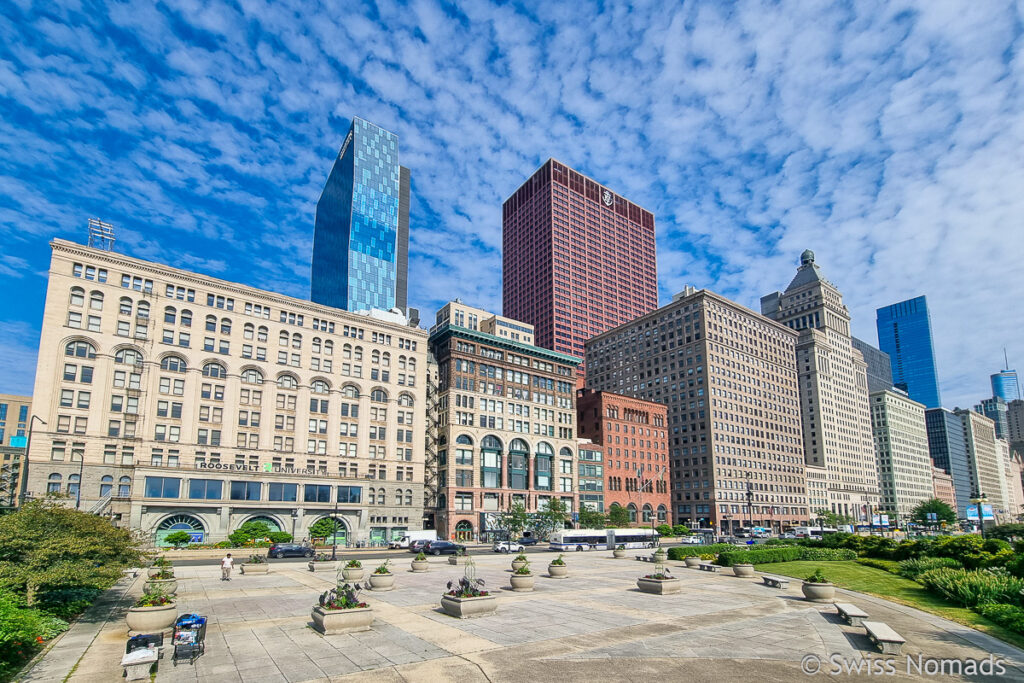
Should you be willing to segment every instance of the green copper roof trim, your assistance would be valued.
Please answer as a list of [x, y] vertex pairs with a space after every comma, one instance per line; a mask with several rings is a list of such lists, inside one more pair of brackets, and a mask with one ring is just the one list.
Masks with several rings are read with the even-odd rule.
[[455, 334], [459, 336], [495, 344], [511, 350], [540, 357], [557, 360], [560, 362], [577, 366], [584, 362], [581, 358], [542, 348], [517, 342], [493, 335], [449, 324], [430, 335], [429, 343], [447, 334]]

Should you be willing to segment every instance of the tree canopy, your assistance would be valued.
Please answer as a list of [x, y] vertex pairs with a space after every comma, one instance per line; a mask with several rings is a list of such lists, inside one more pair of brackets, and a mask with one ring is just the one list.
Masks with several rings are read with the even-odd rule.
[[[911, 519], [916, 523], [926, 525], [942, 522], [949, 524], [954, 524], [957, 520], [955, 511], [945, 502], [936, 498], [933, 498], [919, 502], [911, 511]], [[935, 513], [937, 516], [937, 521], [927, 519], [927, 513]]]
[[628, 510], [623, 507], [613, 503], [608, 510], [608, 525], [612, 527], [626, 527], [630, 526], [631, 522]]
[[585, 505], [580, 508], [578, 515], [578, 523], [580, 528], [591, 529], [598, 529], [605, 528], [607, 522], [607, 518], [605, 514], [592, 509]]

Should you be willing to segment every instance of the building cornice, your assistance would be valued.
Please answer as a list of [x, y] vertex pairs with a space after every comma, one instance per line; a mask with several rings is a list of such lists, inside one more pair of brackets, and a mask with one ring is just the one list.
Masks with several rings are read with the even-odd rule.
[[515, 352], [555, 361], [576, 367], [582, 363], [583, 359], [532, 345], [525, 344], [489, 334], [450, 324], [446, 324], [432, 333], [429, 339], [430, 344], [441, 342], [451, 336], [456, 336], [463, 339], [469, 339], [497, 346]]

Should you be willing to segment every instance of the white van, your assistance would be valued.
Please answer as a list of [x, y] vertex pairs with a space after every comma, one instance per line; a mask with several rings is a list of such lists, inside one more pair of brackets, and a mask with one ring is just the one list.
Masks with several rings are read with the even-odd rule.
[[400, 548], [407, 549], [411, 542], [420, 540], [425, 541], [433, 541], [437, 540], [437, 534], [436, 530], [419, 530], [417, 531], [409, 531], [399, 540], [391, 541], [388, 547], [392, 549]]

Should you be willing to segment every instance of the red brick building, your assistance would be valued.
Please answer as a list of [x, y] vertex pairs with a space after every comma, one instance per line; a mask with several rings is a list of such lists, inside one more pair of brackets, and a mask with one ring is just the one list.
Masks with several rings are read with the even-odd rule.
[[503, 315], [535, 326], [535, 345], [579, 357], [583, 357], [585, 340], [655, 309], [658, 303], [655, 249], [655, 223], [653, 214], [559, 162], [550, 159], [503, 203]]
[[667, 423], [667, 407], [663, 404], [604, 391], [581, 389], [577, 391], [577, 426], [579, 436], [602, 446], [604, 453], [604, 511], [616, 504], [629, 510], [631, 519], [643, 524], [670, 523], [670, 497]]

